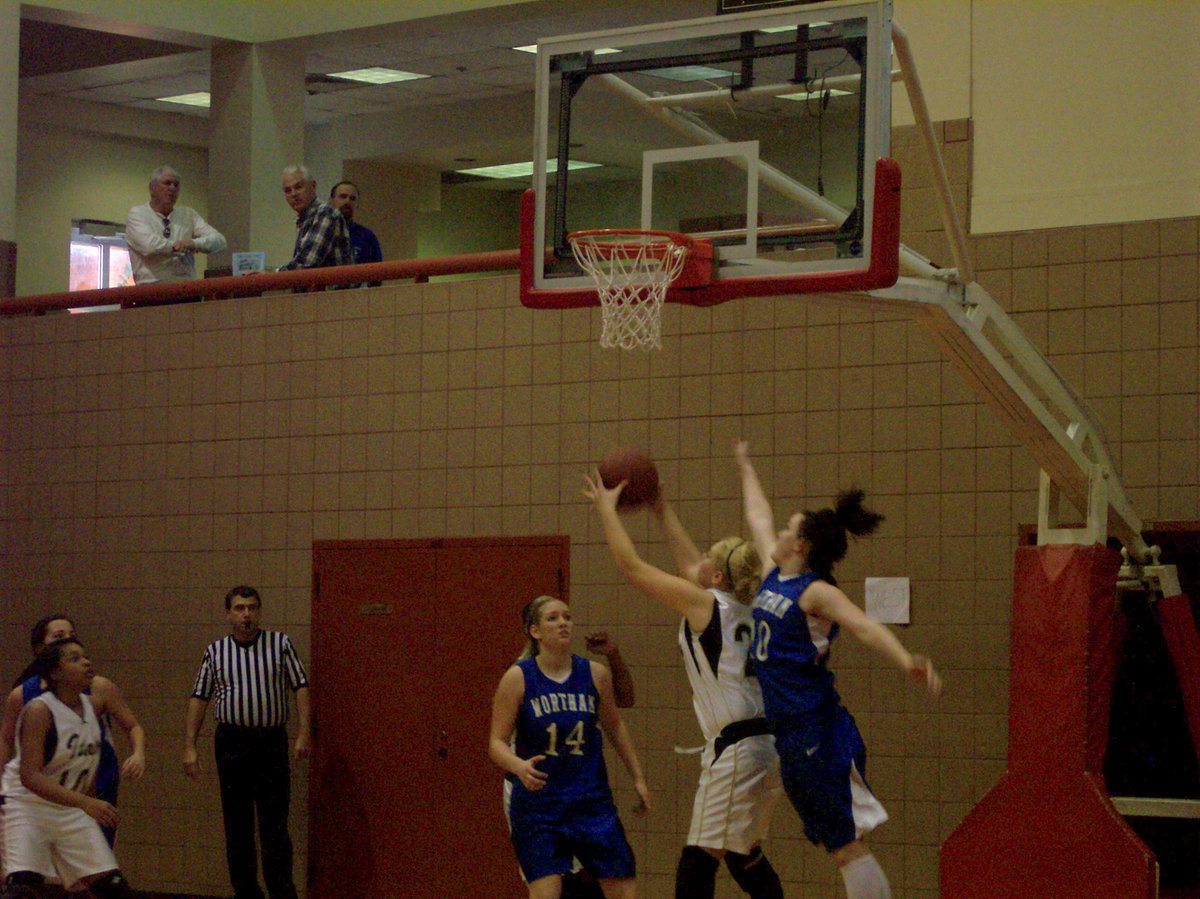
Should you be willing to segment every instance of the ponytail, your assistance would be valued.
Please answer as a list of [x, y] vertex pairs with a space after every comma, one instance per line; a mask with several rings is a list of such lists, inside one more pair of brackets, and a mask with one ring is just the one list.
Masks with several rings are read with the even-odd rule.
[[543, 607], [550, 602], [555, 601], [557, 597], [542, 595], [530, 601], [521, 612], [522, 630], [526, 638], [526, 645], [518, 658], [518, 662], [538, 655], [540, 647], [537, 641], [531, 636], [531, 628], [540, 622]]
[[872, 534], [884, 520], [883, 516], [863, 507], [864, 492], [856, 487], [839, 493], [834, 507], [806, 513], [800, 527], [801, 535], [809, 545], [805, 561], [807, 568], [824, 580], [833, 581], [832, 572], [834, 565], [844, 557], [848, 547], [847, 533], [858, 537]]

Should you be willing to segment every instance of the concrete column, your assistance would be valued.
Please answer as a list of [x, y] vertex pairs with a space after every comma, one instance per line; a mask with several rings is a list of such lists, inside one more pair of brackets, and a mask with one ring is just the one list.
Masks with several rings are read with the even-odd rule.
[[305, 43], [301, 40], [253, 44], [220, 41], [212, 50], [208, 196], [209, 220], [226, 235], [230, 250], [215, 259], [215, 265], [228, 264], [228, 252], [265, 251], [268, 267], [275, 267], [290, 259], [295, 236], [295, 215], [284, 201], [281, 189], [281, 171], [286, 164], [304, 161]]
[[0, 297], [15, 294], [16, 208], [18, 109], [18, 76], [20, 13], [20, 3], [4, 1], [0, 5]]

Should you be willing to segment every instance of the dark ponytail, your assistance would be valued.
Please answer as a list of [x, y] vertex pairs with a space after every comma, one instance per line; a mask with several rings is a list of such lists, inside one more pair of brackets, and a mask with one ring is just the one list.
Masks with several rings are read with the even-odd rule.
[[833, 507], [806, 513], [800, 527], [800, 534], [809, 546], [805, 561], [807, 567], [819, 577], [832, 582], [832, 570], [835, 564], [843, 558], [848, 548], [847, 534], [863, 536], [873, 533], [884, 519], [881, 515], [863, 507], [864, 492], [860, 489], [854, 488], [840, 492]]
[[842, 492], [837, 497], [834, 511], [838, 522], [853, 536], [864, 536], [873, 533], [884, 520], [883, 516], [863, 507], [864, 492], [856, 487]]

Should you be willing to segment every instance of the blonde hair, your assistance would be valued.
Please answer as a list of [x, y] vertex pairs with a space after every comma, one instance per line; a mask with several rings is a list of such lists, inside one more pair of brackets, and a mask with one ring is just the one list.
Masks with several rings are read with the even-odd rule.
[[526, 645], [519, 657], [518, 661], [534, 657], [539, 653], [539, 643], [530, 635], [531, 628], [540, 622], [543, 610], [550, 602], [559, 601], [557, 597], [546, 595], [541, 595], [530, 601], [522, 611], [522, 630], [526, 637]]
[[761, 562], [755, 546], [736, 536], [731, 536], [723, 539], [714, 544], [709, 551], [709, 557], [717, 571], [724, 575], [729, 589], [737, 601], [745, 605], [749, 605], [758, 591], [761, 581]]

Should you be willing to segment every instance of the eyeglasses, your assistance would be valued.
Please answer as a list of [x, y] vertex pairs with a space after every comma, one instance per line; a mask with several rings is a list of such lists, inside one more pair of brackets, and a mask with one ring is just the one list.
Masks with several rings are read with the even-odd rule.
[[169, 219], [166, 215], [162, 215], [163, 223], [163, 238], [171, 238], [171, 225]]

